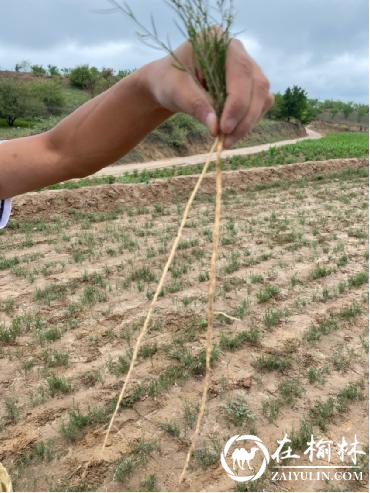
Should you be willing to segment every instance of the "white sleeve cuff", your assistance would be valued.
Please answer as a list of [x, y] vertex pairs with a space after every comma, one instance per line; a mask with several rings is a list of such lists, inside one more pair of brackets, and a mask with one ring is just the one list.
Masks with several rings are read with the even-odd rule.
[[7, 224], [10, 216], [11, 210], [11, 201], [10, 199], [6, 199], [4, 200], [0, 200], [0, 229], [4, 228]]

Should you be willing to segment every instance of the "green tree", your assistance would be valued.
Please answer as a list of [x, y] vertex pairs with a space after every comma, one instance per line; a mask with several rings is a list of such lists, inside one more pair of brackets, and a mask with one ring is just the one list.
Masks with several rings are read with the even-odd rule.
[[57, 66], [51, 65], [49, 63], [48, 68], [48, 72], [51, 77], [57, 77], [61, 75], [59, 70]]
[[266, 114], [266, 118], [269, 118], [274, 120], [278, 120], [282, 119], [283, 94], [279, 93], [275, 93], [274, 96], [274, 104]]
[[35, 76], [41, 77], [46, 75], [47, 73], [46, 69], [41, 65], [33, 65], [31, 66], [32, 74]]
[[57, 81], [51, 80], [39, 80], [28, 84], [31, 96], [41, 101], [45, 107], [47, 115], [57, 115], [61, 114], [65, 105], [65, 99], [63, 95], [61, 83]]
[[304, 124], [305, 124], [312, 120], [314, 116], [313, 112], [310, 108], [308, 104], [308, 99], [306, 91], [302, 88], [298, 86], [293, 86], [292, 88], [288, 87], [282, 98], [281, 107], [281, 118], [288, 120], [294, 119]]
[[29, 72], [30, 68], [30, 64], [29, 62], [24, 60], [20, 62], [15, 65], [15, 71], [18, 72]]
[[16, 119], [21, 117], [24, 118], [30, 118], [46, 114], [46, 107], [42, 100], [40, 99], [30, 91], [28, 84], [24, 83], [6, 80], [2, 80], [0, 83], [0, 117], [5, 118], [9, 126], [14, 126]]
[[353, 103], [351, 102], [347, 103], [344, 103], [343, 108], [343, 113], [346, 119], [350, 118], [349, 117], [354, 111]]
[[87, 65], [78, 66], [71, 70], [69, 77], [72, 86], [88, 91], [92, 97], [96, 94], [95, 93], [96, 86], [100, 76], [98, 69], [94, 67], [90, 67]]
[[117, 75], [120, 79], [128, 76], [137, 70], [135, 69], [123, 69], [119, 70]]

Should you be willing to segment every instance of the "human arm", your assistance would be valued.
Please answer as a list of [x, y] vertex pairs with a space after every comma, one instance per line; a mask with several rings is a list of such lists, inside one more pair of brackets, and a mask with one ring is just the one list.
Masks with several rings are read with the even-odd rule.
[[[119, 82], [109, 90], [86, 103], [52, 129], [39, 135], [9, 141], [0, 147], [0, 197], [6, 198], [65, 180], [87, 176], [112, 163], [127, 153], [152, 130], [176, 112], [186, 112], [205, 124], [213, 137], [220, 132], [225, 135], [225, 146], [229, 147], [248, 132], [264, 112], [271, 106], [273, 99], [269, 91], [269, 84], [259, 67], [247, 54], [239, 40], [232, 40], [229, 49], [226, 67], [228, 96], [219, 127], [214, 111], [205, 90], [191, 78], [189, 74], [174, 67], [170, 55], [147, 65]], [[190, 43], [186, 42], [176, 50], [177, 56], [186, 64], [192, 64], [192, 49]]]

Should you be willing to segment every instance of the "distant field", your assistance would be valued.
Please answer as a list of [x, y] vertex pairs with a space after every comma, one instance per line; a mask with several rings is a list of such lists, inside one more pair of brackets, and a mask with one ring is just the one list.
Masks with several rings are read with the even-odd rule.
[[[234, 157], [223, 162], [223, 170], [230, 170], [287, 164], [298, 162], [365, 156], [368, 154], [368, 133], [347, 132], [330, 134], [319, 140], [311, 140], [274, 149], [250, 156]], [[144, 171], [124, 174], [118, 177], [108, 176], [75, 180], [51, 186], [47, 189], [71, 189], [113, 183], [147, 183], [154, 179], [165, 178], [183, 175], [197, 174], [201, 172], [202, 165], [193, 165]]]

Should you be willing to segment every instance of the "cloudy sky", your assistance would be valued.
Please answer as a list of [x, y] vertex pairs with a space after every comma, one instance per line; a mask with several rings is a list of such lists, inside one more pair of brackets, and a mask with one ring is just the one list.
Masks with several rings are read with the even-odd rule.
[[[368, 102], [368, 0], [234, 0], [237, 14], [235, 28], [250, 54], [256, 59], [271, 81], [273, 91], [280, 91], [293, 84], [298, 84], [307, 89], [310, 96], [322, 99], [331, 98], [364, 102]], [[108, 0], [0, 0], [0, 69], [13, 69], [16, 63], [25, 60], [38, 64], [68, 67], [86, 63], [100, 67], [127, 68], [137, 67], [162, 55], [144, 45], [137, 39], [133, 22], [120, 13], [107, 11], [110, 5]], [[145, 22], [153, 12], [159, 32], [165, 37], [169, 35], [173, 46], [182, 39], [172, 22], [174, 15], [166, 6], [164, 0], [127, 0], [139, 18]]]

